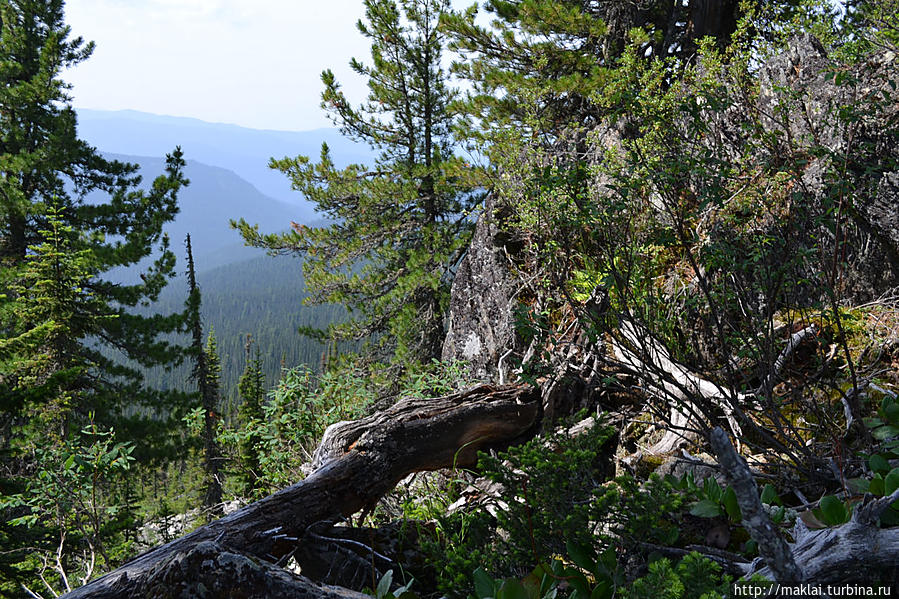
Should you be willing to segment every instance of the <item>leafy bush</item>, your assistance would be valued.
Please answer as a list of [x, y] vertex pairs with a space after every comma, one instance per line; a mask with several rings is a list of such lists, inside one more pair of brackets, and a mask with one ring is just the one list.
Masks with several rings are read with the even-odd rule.
[[258, 464], [258, 472], [241, 473], [241, 477], [252, 477], [256, 495], [260, 497], [302, 479], [303, 475], [300, 466], [311, 459], [311, 454], [327, 426], [341, 420], [354, 419], [363, 415], [366, 407], [374, 401], [375, 395], [369, 380], [356, 370], [348, 369], [330, 370], [318, 377], [306, 365], [284, 370], [277, 386], [268, 393], [268, 398], [261, 406], [262, 418], [252, 418], [236, 427], [220, 429], [218, 439], [234, 455], [239, 449], [256, 455], [253, 463]]

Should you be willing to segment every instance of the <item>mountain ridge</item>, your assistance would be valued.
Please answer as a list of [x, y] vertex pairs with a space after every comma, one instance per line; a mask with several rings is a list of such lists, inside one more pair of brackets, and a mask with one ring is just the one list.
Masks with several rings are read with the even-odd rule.
[[181, 147], [186, 159], [230, 170], [253, 185], [263, 194], [275, 199], [301, 208], [295, 219], [301, 223], [315, 217], [313, 207], [300, 194], [293, 190], [287, 176], [268, 167], [271, 158], [291, 157], [299, 155], [318, 157], [322, 143], [327, 143], [337, 165], [370, 162], [374, 155], [370, 150], [344, 138], [337, 129], [319, 129], [307, 131], [285, 131], [253, 129], [231, 124], [211, 123], [190, 117], [159, 115], [131, 110], [111, 111], [77, 109], [79, 137], [105, 153], [135, 156], [164, 156], [177, 146]]

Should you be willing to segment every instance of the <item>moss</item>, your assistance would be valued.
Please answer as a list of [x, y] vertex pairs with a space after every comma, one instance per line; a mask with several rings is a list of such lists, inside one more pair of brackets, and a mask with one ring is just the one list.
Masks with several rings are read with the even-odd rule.
[[651, 455], [644, 454], [634, 465], [634, 474], [639, 479], [646, 479], [664, 463], [665, 459], [663, 456]]

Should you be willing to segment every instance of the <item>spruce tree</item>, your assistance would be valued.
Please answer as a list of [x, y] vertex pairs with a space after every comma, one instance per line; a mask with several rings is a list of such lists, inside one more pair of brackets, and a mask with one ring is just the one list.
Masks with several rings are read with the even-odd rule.
[[441, 66], [444, 37], [437, 23], [448, 7], [448, 0], [366, 0], [365, 19], [357, 24], [359, 31], [371, 41], [371, 65], [352, 59], [350, 67], [368, 80], [368, 100], [354, 108], [331, 71], [324, 71], [322, 105], [347, 138], [372, 146], [380, 154], [371, 168], [357, 164], [338, 170], [324, 144], [318, 164], [303, 156], [272, 161], [271, 166], [283, 171], [331, 225], [319, 227], [296, 225], [286, 234], [263, 235], [243, 220], [236, 224], [247, 242], [273, 252], [302, 254], [310, 303], [338, 303], [349, 307], [352, 319], [330, 330], [337, 339], [360, 339], [374, 335], [382, 349], [404, 362], [439, 357], [444, 317], [453, 268], [465, 249], [471, 222], [468, 212], [476, 202], [468, 172], [454, 155], [451, 129], [454, 119], [448, 107], [455, 95]]
[[[94, 563], [110, 564], [107, 546], [119, 538], [118, 516], [126, 515], [129, 507], [115, 505], [103, 478], [114, 471], [127, 470], [130, 451], [123, 443], [115, 445], [116, 454], [110, 454], [111, 434], [92, 425], [82, 430], [79, 407], [92, 403], [94, 366], [82, 352], [81, 340], [99, 334], [114, 313], [86, 285], [97, 272], [90, 251], [73, 249], [79, 236], [64, 222], [62, 209], [51, 203], [46, 214], [47, 229], [39, 231], [44, 241], [29, 247], [26, 259], [0, 302], [0, 310], [7, 334], [0, 339], [0, 384], [4, 400], [3, 474], [0, 479], [0, 542], [12, 549], [0, 555], [0, 594], [35, 586], [37, 579], [49, 581], [49, 588], [66, 588], [62, 574], [90, 573]], [[86, 455], [109, 457], [108, 470], [73, 467], [70, 456], [81, 458]], [[54, 569], [45, 567], [57, 553], [62, 558]]]
[[238, 389], [242, 402], [239, 408], [240, 424], [245, 430], [239, 444], [240, 477], [243, 497], [253, 497], [260, 487], [258, 476], [260, 472], [259, 453], [263, 439], [258, 426], [264, 420], [263, 405], [265, 398], [265, 380], [260, 353], [257, 346], [254, 355], [252, 338], [248, 333], [245, 346], [246, 366], [238, 384]]
[[[176, 415], [183, 407], [181, 397], [147, 389], [138, 368], [170, 363], [179, 353], [161, 336], [181, 327], [180, 315], [147, 317], [135, 314], [135, 307], [153, 302], [173, 272], [174, 260], [162, 227], [177, 214], [177, 191], [187, 183], [182, 174], [184, 162], [178, 149], [168, 158], [166, 171], [147, 190], [140, 190], [136, 166], [108, 160], [76, 136], [76, 117], [66, 83], [60, 78], [63, 70], [87, 59], [94, 46], [70, 35], [70, 28], [64, 24], [62, 0], [0, 0], [0, 225], [0, 294], [7, 296], [7, 309], [0, 317], [0, 337], [11, 338], [19, 327], [39, 327], [43, 323], [23, 311], [27, 293], [20, 291], [22, 272], [30, 247], [42, 243], [41, 232], [49, 229], [49, 206], [54, 206], [61, 227], [71, 231], [70, 251], [88, 261], [92, 271], [83, 284], [82, 300], [88, 296], [104, 316], [88, 337], [74, 335], [67, 341], [89, 374], [80, 378], [81, 399], [72, 412], [83, 420], [92, 411], [99, 424], [118, 424], [123, 433], [150, 437], [152, 433], [169, 434], [159, 418], [163, 414]], [[15, 426], [29, 402], [41, 402], [40, 393], [18, 376], [16, 366], [5, 364], [0, 372], [0, 385], [13, 399], [8, 417]], [[152, 260], [134, 285], [114, 282], [104, 276], [109, 270], [126, 268], [152, 256]]]
[[186, 235], [186, 247], [188, 268], [187, 272], [189, 291], [186, 309], [187, 323], [192, 340], [190, 354], [194, 364], [192, 376], [197, 385], [204, 422], [203, 432], [204, 466], [206, 477], [203, 506], [214, 514], [221, 510], [222, 488], [219, 472], [221, 452], [216, 439], [220, 389], [220, 378], [221, 368], [214, 334], [210, 331], [205, 348], [203, 344], [203, 329], [201, 312], [202, 298], [197, 282], [190, 235]]

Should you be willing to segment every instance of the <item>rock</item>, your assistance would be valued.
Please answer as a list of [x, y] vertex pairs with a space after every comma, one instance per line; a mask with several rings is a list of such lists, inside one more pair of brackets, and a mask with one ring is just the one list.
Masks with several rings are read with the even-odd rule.
[[722, 486], [726, 486], [727, 482], [725, 477], [716, 461], [710, 456], [704, 453], [694, 457], [683, 449], [680, 455], [675, 455], [665, 459], [655, 472], [661, 476], [670, 475], [679, 480], [690, 472], [695, 483], [701, 486], [707, 478], [714, 478]]
[[889, 246], [892, 251], [891, 257], [895, 260], [899, 252], [899, 171], [884, 174], [879, 182], [876, 194], [865, 203], [863, 213], [865, 218], [880, 241]]
[[501, 357], [514, 343], [514, 330], [511, 306], [513, 300], [514, 284], [503, 255], [502, 236], [498, 224], [494, 199], [489, 197], [477, 223], [468, 252], [461, 262], [452, 286], [448, 317], [449, 321], [448, 331], [442, 350], [442, 359], [448, 361], [460, 360], [468, 365], [469, 380], [489, 381], [498, 378]]
[[835, 83], [833, 67], [822, 44], [811, 33], [792, 38], [786, 51], [768, 60], [760, 72], [759, 107], [763, 123], [767, 128], [788, 132], [787, 138], [800, 147], [820, 145], [835, 151], [842, 143], [843, 128], [835, 117], [835, 110], [847, 101], [849, 90]]

